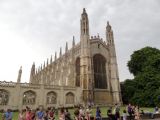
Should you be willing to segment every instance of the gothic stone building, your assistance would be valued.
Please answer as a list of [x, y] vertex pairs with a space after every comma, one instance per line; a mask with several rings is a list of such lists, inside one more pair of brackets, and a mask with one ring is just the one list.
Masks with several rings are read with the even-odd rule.
[[71, 106], [79, 104], [86, 104], [90, 103], [107, 105], [108, 104], [121, 103], [120, 89], [118, 72], [116, 54], [114, 40], [113, 32], [110, 24], [107, 21], [106, 32], [106, 39], [104, 42], [99, 36], [90, 37], [89, 30], [89, 23], [88, 16], [85, 9], [83, 9], [83, 13], [81, 14], [80, 27], [80, 42], [76, 45], [73, 37], [72, 48], [68, 50], [68, 44], [66, 43], [65, 53], [63, 55], [61, 47], [60, 49], [59, 58], [57, 58], [56, 52], [54, 60], [51, 59], [39, 67], [35, 69], [35, 64], [32, 65], [29, 83], [20, 83], [21, 79], [22, 69], [19, 70], [18, 78], [16, 83], [10, 82], [0, 82], [0, 104], [1, 108], [9, 107], [14, 108], [22, 108], [26, 106], [31, 106], [34, 108], [42, 105], [46, 107], [49, 106]]

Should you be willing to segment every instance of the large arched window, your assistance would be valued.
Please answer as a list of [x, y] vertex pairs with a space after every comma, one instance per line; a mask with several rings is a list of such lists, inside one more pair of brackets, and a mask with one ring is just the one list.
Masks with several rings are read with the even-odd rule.
[[70, 92], [66, 94], [66, 104], [74, 104], [74, 94]]
[[23, 105], [34, 105], [36, 101], [36, 93], [33, 91], [29, 90], [29, 91], [24, 92], [23, 97]]
[[75, 83], [78, 88], [80, 85], [80, 60], [79, 56], [76, 60], [75, 67], [76, 65], [76, 82]]
[[51, 91], [52, 92], [48, 92], [47, 95], [47, 104], [56, 104], [57, 102], [57, 94], [55, 92]]
[[93, 56], [93, 60], [94, 70], [94, 80], [95, 88], [104, 89], [108, 88], [107, 87], [107, 83], [106, 70], [106, 59], [101, 55], [99, 54], [97, 54]]
[[7, 105], [9, 100], [9, 94], [6, 90], [2, 89], [0, 89], [0, 105]]

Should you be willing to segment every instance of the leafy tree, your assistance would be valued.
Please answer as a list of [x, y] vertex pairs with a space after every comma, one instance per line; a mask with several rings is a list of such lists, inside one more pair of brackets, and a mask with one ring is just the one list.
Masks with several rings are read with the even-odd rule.
[[125, 102], [129, 102], [140, 105], [141, 106], [149, 106], [160, 105], [160, 50], [155, 48], [150, 47], [146, 47], [144, 48], [143, 48], [134, 52], [131, 56], [131, 60], [127, 63], [130, 72], [134, 75], [134, 79], [130, 80], [126, 80], [123, 85], [122, 93], [122, 97]]
[[145, 69], [145, 67], [152, 63], [154, 64], [152, 65], [156, 65], [158, 64], [159, 66], [160, 58], [156, 57], [160, 55], [160, 50], [155, 48], [150, 47], [146, 47], [141, 49], [137, 51], [136, 51], [131, 55], [131, 59], [128, 63], [128, 65], [127, 63], [130, 72], [135, 76], [139, 73], [143, 72], [143, 69]]

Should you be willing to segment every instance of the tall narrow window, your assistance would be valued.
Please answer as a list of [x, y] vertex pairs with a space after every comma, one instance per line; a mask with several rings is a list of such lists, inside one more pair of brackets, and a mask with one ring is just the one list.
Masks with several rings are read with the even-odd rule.
[[108, 88], [107, 87], [107, 83], [106, 70], [106, 60], [102, 55], [98, 54], [97, 54], [93, 56], [94, 71], [94, 78], [95, 88], [104, 89]]
[[75, 83], [78, 88], [80, 85], [80, 60], [79, 56], [76, 60], [75, 67], [76, 65], [76, 82]]
[[3, 89], [0, 89], [0, 105], [7, 105], [9, 100], [9, 92]]
[[30, 90], [25, 92], [24, 91], [23, 98], [23, 105], [34, 105], [36, 102], [36, 93], [34, 91]]

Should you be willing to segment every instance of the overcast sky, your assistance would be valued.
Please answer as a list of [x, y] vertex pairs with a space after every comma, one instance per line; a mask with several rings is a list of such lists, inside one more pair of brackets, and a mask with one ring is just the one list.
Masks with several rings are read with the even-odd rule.
[[128, 78], [132, 78], [132, 75], [130, 74], [126, 65], [128, 60], [130, 59], [130, 55], [136, 50], [146, 46], [151, 46], [160, 49], [160, 0], [0, 0], [0, 59], [0, 80], [13, 81], [17, 81], [18, 71], [21, 65], [23, 70], [22, 77], [22, 82], [29, 82], [30, 69], [34, 61], [37, 67], [57, 51], [59, 55], [59, 49], [62, 45], [64, 51], [65, 42], [67, 41], [69, 43], [69, 47], [71, 47], [72, 39], [73, 34], [76, 40], [76, 43], [79, 42], [80, 24], [80, 16], [84, 7], [86, 8], [89, 17], [90, 31], [90, 35], [97, 35], [98, 32], [101, 37], [105, 39], [105, 29], [107, 21], [109, 20], [114, 32], [114, 36], [115, 40], [120, 79], [122, 81]]

